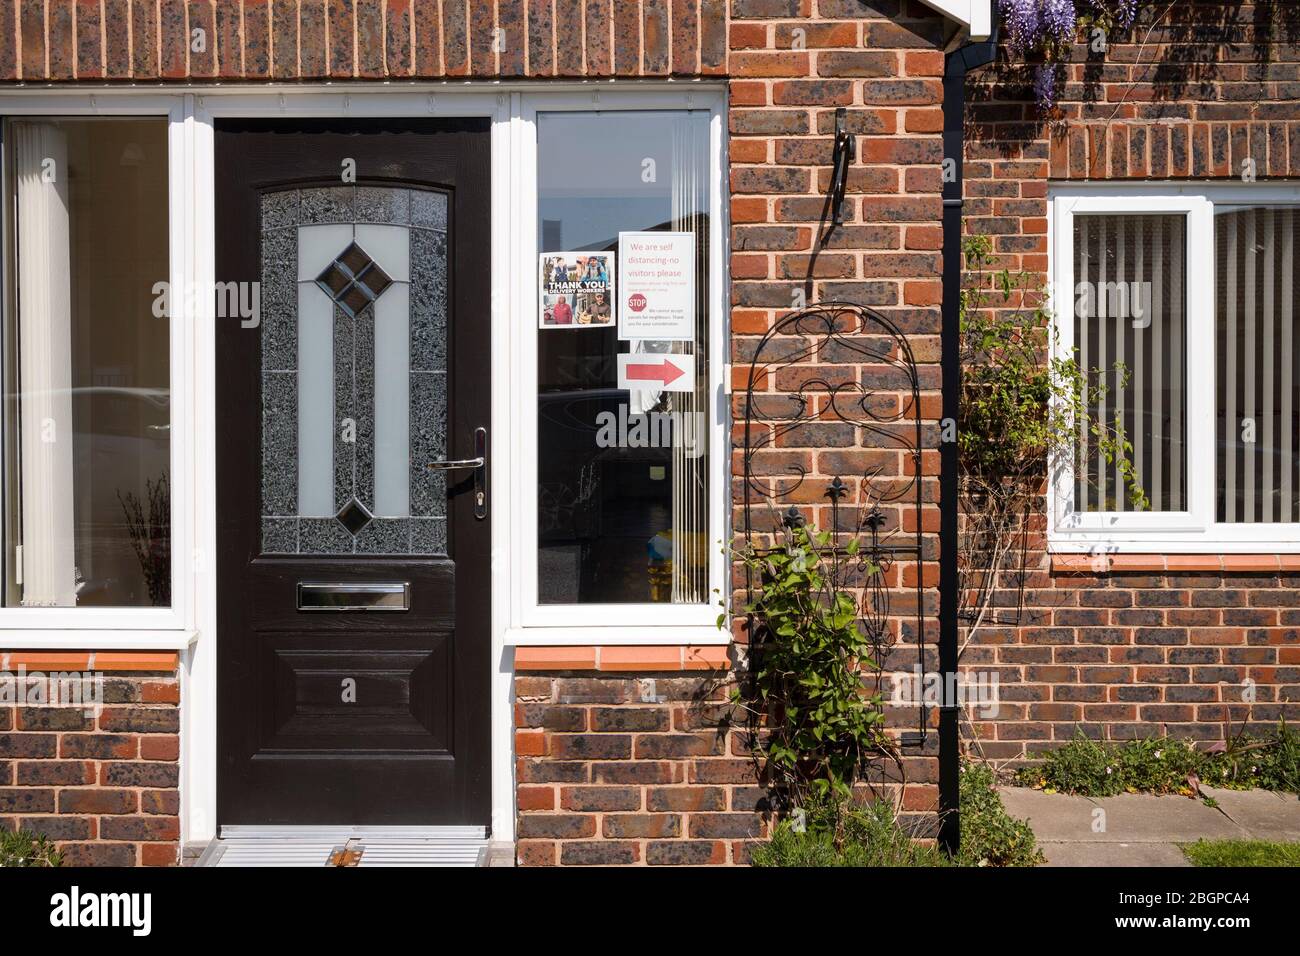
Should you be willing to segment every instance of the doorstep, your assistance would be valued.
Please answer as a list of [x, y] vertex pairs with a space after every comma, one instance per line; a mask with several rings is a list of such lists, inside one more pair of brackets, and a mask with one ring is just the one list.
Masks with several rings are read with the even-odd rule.
[[324, 826], [320, 827], [274, 826], [223, 826], [220, 836], [209, 843], [193, 865], [201, 867], [314, 867], [337, 866], [465, 867], [513, 865], [513, 844], [489, 840], [483, 827]]

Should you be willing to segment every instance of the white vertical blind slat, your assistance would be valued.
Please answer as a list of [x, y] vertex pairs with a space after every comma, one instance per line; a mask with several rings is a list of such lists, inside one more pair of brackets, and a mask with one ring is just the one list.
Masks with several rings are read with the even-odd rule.
[[1237, 487], [1237, 463], [1233, 433], [1236, 429], [1236, 388], [1238, 340], [1237, 336], [1238, 268], [1238, 221], [1236, 215], [1225, 217], [1224, 227], [1226, 235], [1224, 262], [1220, 265], [1224, 269], [1226, 322], [1224, 372], [1224, 411], [1225, 433], [1223, 437], [1225, 520], [1231, 522], [1236, 520]]
[[[1098, 222], [1098, 253], [1096, 257], [1098, 274], [1095, 299], [1097, 320], [1099, 364], [1108, 384], [1114, 384], [1109, 374], [1111, 362], [1107, 331], [1107, 304], [1104, 292], [1107, 285], [1107, 265], [1105, 250], [1109, 245], [1110, 218], [1100, 218]], [[1110, 510], [1110, 497], [1108, 493], [1108, 471], [1104, 458], [1099, 448], [1096, 462], [1098, 481], [1099, 506], [1103, 510]], [[1098, 398], [1097, 419], [1107, 425], [1112, 424], [1107, 413], [1107, 394], [1103, 390]]]
[[[1127, 296], [1128, 280], [1127, 245], [1126, 238], [1131, 220], [1118, 217], [1113, 223], [1116, 255], [1115, 300], [1117, 314], [1110, 317], [1116, 339], [1116, 363], [1125, 370], [1134, 385], [1134, 393], [1140, 391], [1140, 383], [1131, 379], [1135, 371], [1127, 362], [1126, 345], [1130, 324]], [[1122, 427], [1127, 440], [1132, 441], [1134, 433], [1130, 403], [1125, 375], [1118, 377], [1115, 410], [1116, 425]], [[1113, 466], [1114, 505], [1117, 512], [1126, 510], [1126, 491], [1121, 471], [1122, 463], [1117, 459]]]
[[1168, 510], [1182, 510], [1186, 507], [1183, 494], [1183, 465], [1186, 448], [1183, 379], [1185, 356], [1183, 341], [1183, 325], [1185, 318], [1183, 299], [1184, 272], [1186, 261], [1184, 237], [1186, 218], [1179, 216], [1171, 219], [1170, 264], [1170, 386], [1171, 424], [1170, 439], [1173, 446], [1170, 463], [1171, 470], [1169, 487], [1166, 501]]
[[1296, 422], [1293, 418], [1293, 389], [1294, 335], [1293, 331], [1294, 309], [1294, 249], [1295, 209], [1286, 209], [1281, 212], [1281, 284], [1280, 288], [1281, 310], [1281, 346], [1280, 350], [1281, 388], [1281, 438], [1282, 442], [1280, 513], [1277, 520], [1288, 522], [1297, 520], [1293, 504], [1294, 489], [1293, 484]]
[[76, 605], [76, 564], [74, 534], [74, 483], [72, 385], [71, 229], [66, 133], [53, 123], [25, 122], [13, 124], [17, 195], [18, 349], [21, 498], [22, 605], [72, 607]]
[[[1257, 251], [1257, 225], [1255, 209], [1245, 211], [1244, 270], [1245, 285], [1244, 294], [1245, 313], [1244, 320], [1245, 338], [1242, 357], [1243, 391], [1242, 422], [1229, 422], [1229, 445], [1242, 442], [1243, 425], [1248, 421], [1256, 425], [1256, 367], [1257, 345], [1256, 269], [1259, 258]], [[1244, 467], [1242, 476], [1243, 506], [1243, 518], [1247, 521], [1255, 520], [1255, 499], [1256, 457], [1251, 446], [1243, 444]]]
[[[1089, 232], [1091, 218], [1082, 216], [1078, 221], [1079, 225], [1078, 247], [1075, 253], [1076, 267], [1076, 278], [1075, 303], [1079, 298], [1079, 289], [1087, 290], [1090, 279]], [[1076, 309], [1076, 340], [1078, 345], [1080, 369], [1086, 380], [1089, 370], [1089, 343], [1091, 308]], [[1089, 510], [1089, 483], [1086, 479], [1090, 469], [1088, 431], [1083, 428], [1079, 458], [1083, 479], [1076, 483], [1079, 501], [1078, 510], [1085, 512]]]
[[1148, 495], [1153, 503], [1165, 500], [1164, 472], [1166, 417], [1169, 413], [1163, 382], [1163, 365], [1167, 358], [1162, 343], [1167, 310], [1164, 295], [1165, 246], [1163, 217], [1155, 217], [1153, 222], [1152, 251], [1152, 290], [1150, 306], [1153, 333], [1152, 386], [1153, 414], [1152, 418], [1153, 442]]
[[1273, 472], [1276, 459], [1276, 446], [1274, 440], [1274, 421], [1275, 407], [1274, 374], [1275, 317], [1274, 313], [1275, 217], [1274, 210], [1264, 210], [1263, 215], [1263, 242], [1261, 247], [1263, 272], [1263, 349], [1261, 407], [1262, 442], [1255, 445], [1260, 451], [1262, 521], [1270, 522], [1276, 519], [1273, 510]]

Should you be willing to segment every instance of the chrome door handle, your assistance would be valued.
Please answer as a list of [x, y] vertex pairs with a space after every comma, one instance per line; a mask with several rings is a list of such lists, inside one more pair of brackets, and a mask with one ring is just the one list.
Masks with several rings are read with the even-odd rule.
[[487, 432], [485, 428], [480, 427], [475, 430], [475, 458], [437, 461], [428, 464], [427, 469], [435, 471], [448, 471], [460, 469], [474, 469], [474, 514], [476, 519], [483, 520], [487, 515], [487, 501], [486, 497], [487, 487], [486, 461], [487, 451]]

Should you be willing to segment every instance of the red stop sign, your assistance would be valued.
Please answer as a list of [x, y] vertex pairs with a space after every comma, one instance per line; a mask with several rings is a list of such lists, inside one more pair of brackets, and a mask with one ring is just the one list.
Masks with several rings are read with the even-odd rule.
[[635, 293], [629, 297], [628, 302], [629, 307], [635, 312], [639, 312], [644, 310], [647, 304], [646, 297], [640, 293]]

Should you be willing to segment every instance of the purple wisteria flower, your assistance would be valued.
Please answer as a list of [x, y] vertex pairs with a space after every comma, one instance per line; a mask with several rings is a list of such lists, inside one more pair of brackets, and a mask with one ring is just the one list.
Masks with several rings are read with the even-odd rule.
[[1034, 79], [1035, 98], [1040, 109], [1046, 111], [1050, 110], [1055, 107], [1056, 100], [1057, 68], [1055, 64], [1048, 63], [1036, 65]]
[[1138, 0], [1000, 0], [999, 5], [1006, 28], [1006, 42], [1012, 54], [1030, 60], [1040, 57], [1049, 60], [1034, 67], [1034, 93], [1040, 108], [1047, 110], [1054, 108], [1060, 77], [1058, 63], [1076, 37], [1080, 16], [1100, 17], [1101, 23], [1113, 23], [1119, 30], [1128, 30], [1134, 23], [1138, 10]]
[[1132, 26], [1136, 18], [1137, 12], [1138, 0], [1089, 0], [1090, 5], [1097, 14], [1109, 13], [1118, 28], [1126, 30]]
[[1073, 38], [1077, 25], [1077, 15], [1074, 0], [1002, 0], [1001, 9], [1006, 23], [1009, 45], [1014, 53], [1023, 55], [1037, 51], [1046, 41], [1068, 42]]
[[1041, 30], [1043, 37], [1066, 43], [1073, 39], [1077, 26], [1077, 17], [1074, 0], [1041, 0], [1042, 7]]
[[1037, 48], [1041, 39], [1042, 11], [1040, 0], [1002, 0], [1001, 7], [1007, 28], [1009, 46], [1014, 53], [1023, 55]]

